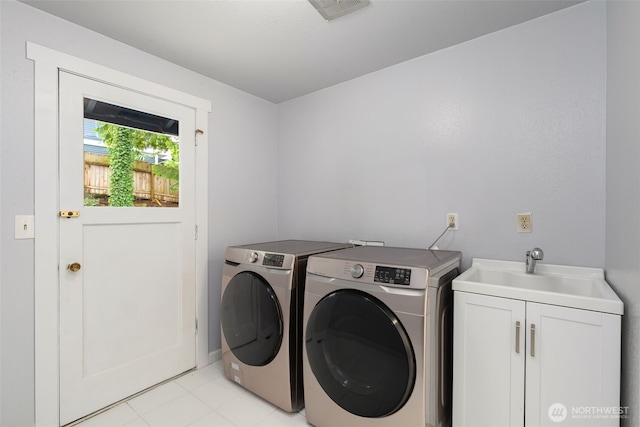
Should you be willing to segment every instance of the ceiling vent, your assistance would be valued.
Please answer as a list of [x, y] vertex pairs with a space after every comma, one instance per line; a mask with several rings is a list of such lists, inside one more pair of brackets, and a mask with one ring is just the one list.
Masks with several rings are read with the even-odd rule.
[[331, 20], [347, 14], [359, 9], [369, 4], [369, 0], [308, 0], [326, 20]]

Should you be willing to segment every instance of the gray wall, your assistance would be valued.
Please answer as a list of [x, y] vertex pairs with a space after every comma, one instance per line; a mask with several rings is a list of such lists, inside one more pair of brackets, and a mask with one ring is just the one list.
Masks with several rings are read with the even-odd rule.
[[[599, 267], [604, 267], [605, 211], [605, 116], [606, 50], [605, 3], [585, 3], [278, 105], [279, 135], [279, 235], [342, 241], [352, 238], [379, 240], [395, 246], [426, 247], [445, 229], [447, 212], [459, 213], [459, 231], [449, 232], [438, 247], [463, 251], [465, 268], [474, 256], [523, 261], [526, 250], [539, 245], [545, 252], [544, 262]], [[516, 233], [516, 213], [531, 211], [533, 234]]]
[[1, 68], [0, 193], [0, 245], [1, 251], [0, 290], [0, 343], [1, 349], [0, 426], [28, 426], [34, 423], [34, 240], [13, 240], [13, 217], [17, 214], [34, 214], [33, 63], [25, 58], [25, 42], [30, 41], [210, 100], [213, 110], [209, 119], [209, 166], [210, 260], [209, 281], [211, 324], [209, 341], [210, 351], [220, 349], [220, 332], [217, 318], [224, 248], [231, 244], [277, 238], [277, 126], [275, 105], [54, 17], [12, 0], [1, 0], [0, 5]]
[[[537, 245], [545, 249], [545, 262], [606, 267], [608, 278], [625, 302], [627, 314], [623, 319], [623, 402], [637, 418], [639, 408], [638, 305], [640, 301], [640, 226], [624, 221], [640, 213], [638, 81], [638, 4], [592, 2], [583, 4], [276, 106], [11, 0], [1, 0], [0, 13], [0, 426], [30, 426], [34, 417], [33, 241], [13, 241], [13, 215], [33, 213], [33, 64], [25, 58], [25, 41], [31, 41], [211, 100], [213, 108], [209, 123], [210, 162], [210, 350], [219, 349], [218, 305], [224, 248], [229, 245], [282, 238], [345, 240], [352, 238], [385, 240], [389, 245], [425, 247], [444, 229], [446, 212], [459, 212], [461, 230], [449, 233], [440, 243], [441, 248], [463, 250], [465, 267], [476, 257], [522, 260], [525, 250]], [[533, 212], [533, 234], [515, 233], [516, 212]]]
[[622, 405], [630, 407], [629, 418], [622, 425], [635, 426], [640, 424], [640, 233], [640, 224], [634, 220], [640, 218], [640, 1], [617, 1], [607, 3], [607, 208], [606, 237], [606, 266], [607, 278], [626, 305], [622, 324], [623, 340], [622, 367]]

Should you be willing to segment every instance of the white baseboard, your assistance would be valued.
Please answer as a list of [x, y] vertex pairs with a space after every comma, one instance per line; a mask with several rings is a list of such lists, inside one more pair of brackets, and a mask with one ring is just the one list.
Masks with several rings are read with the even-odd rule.
[[208, 353], [208, 363], [210, 364], [215, 362], [221, 359], [221, 349], [218, 349]]

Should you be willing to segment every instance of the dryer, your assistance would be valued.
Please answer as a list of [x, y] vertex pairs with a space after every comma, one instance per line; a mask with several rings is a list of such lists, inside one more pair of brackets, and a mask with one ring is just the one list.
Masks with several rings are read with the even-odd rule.
[[303, 324], [304, 330], [303, 363], [305, 411], [309, 423], [318, 427], [348, 426], [352, 427], [449, 426], [451, 419], [452, 343], [453, 296], [450, 283], [459, 274], [461, 252], [403, 248], [363, 246], [310, 257], [307, 269]]
[[292, 412], [299, 411], [303, 405], [302, 368], [302, 306], [304, 295], [304, 281], [307, 262], [310, 255], [350, 247], [350, 244], [297, 240], [278, 241], [227, 247], [222, 277], [221, 302], [222, 357], [226, 376], [243, 387], [286, 411]]

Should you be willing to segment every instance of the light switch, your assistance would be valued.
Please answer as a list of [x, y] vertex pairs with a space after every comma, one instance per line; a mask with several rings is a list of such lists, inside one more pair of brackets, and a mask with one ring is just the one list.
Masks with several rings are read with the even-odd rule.
[[34, 239], [34, 215], [15, 215], [15, 239]]

